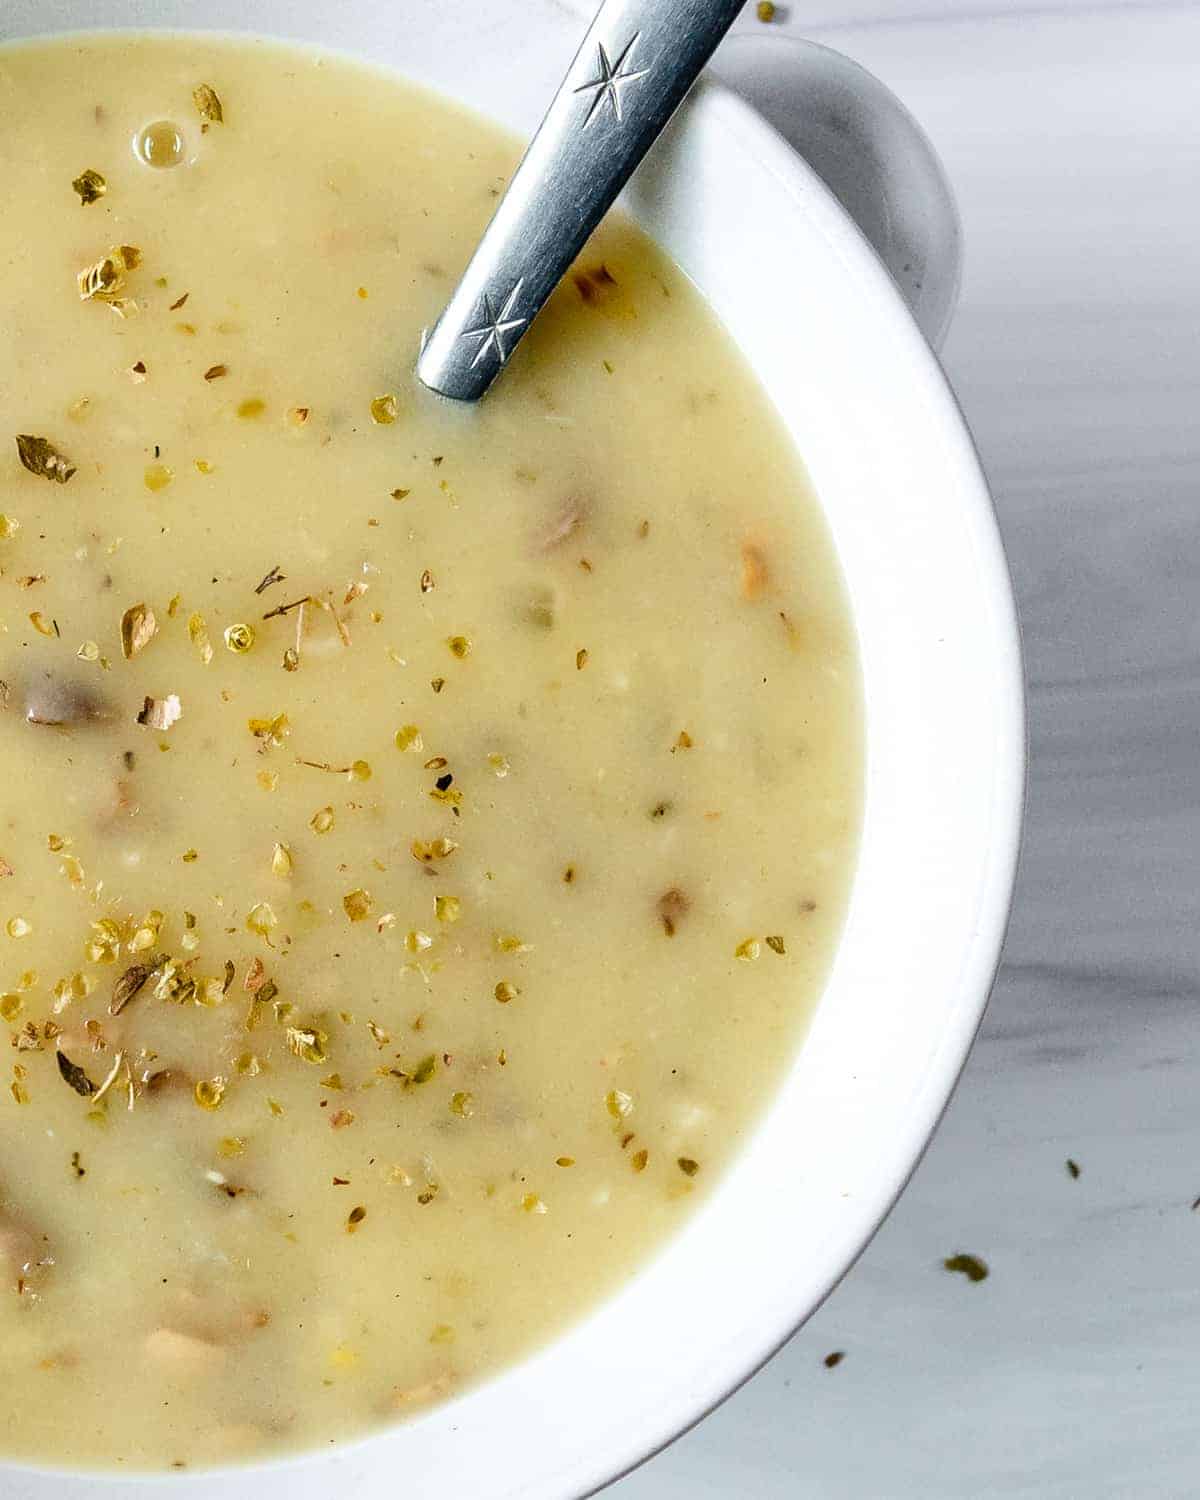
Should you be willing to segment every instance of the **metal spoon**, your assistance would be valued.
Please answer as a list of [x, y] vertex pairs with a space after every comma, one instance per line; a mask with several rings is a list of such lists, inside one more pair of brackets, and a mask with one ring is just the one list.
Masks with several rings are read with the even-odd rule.
[[579, 50], [446, 308], [423, 344], [416, 366], [419, 379], [433, 391], [461, 401], [478, 401], [503, 368], [523, 334], [677, 108], [742, 7], [743, 0], [604, 0]]

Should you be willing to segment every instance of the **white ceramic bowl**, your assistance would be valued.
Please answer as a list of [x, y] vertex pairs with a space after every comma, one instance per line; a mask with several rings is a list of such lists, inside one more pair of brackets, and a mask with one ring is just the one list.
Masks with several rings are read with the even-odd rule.
[[[768, 127], [734, 96], [710, 84], [697, 91], [629, 195], [628, 206], [698, 284], [757, 370], [804, 457], [831, 525], [857, 622], [868, 712], [865, 828], [847, 925], [828, 987], [807, 1040], [767, 1117], [728, 1175], [679, 1236], [621, 1292], [537, 1356], [442, 1408], [352, 1447], [248, 1470], [143, 1481], [139, 1496], [221, 1495], [223, 1500], [391, 1500], [398, 1494], [466, 1500], [566, 1500], [592, 1492], [696, 1421], [770, 1355], [825, 1296], [861, 1250], [907, 1180], [946, 1104], [985, 1005], [1005, 926], [1017, 855], [1024, 768], [1022, 681], [1013, 601], [986, 485], [952, 392], [885, 272], [829, 193]], [[528, 135], [581, 33], [580, 23], [544, 0], [228, 0], [4, 0], [0, 38], [100, 25], [244, 29], [337, 47], [396, 67]], [[100, 1479], [0, 1469], [4, 1500], [116, 1500], [132, 1493], [129, 1476]]]

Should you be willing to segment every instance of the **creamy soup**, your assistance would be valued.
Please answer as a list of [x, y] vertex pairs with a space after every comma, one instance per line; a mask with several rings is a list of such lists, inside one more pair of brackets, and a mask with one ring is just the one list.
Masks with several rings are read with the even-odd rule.
[[0, 1112], [0, 1338], [5, 1354], [2, 1453], [42, 1461], [170, 1469], [324, 1445], [452, 1397], [590, 1312], [678, 1228], [736, 1157], [800, 1040], [832, 958], [852, 866], [860, 796], [859, 687], [851, 625], [823, 519], [770, 405], [685, 277], [631, 225], [614, 217], [594, 240], [485, 403], [455, 408], [416, 384], [411, 363], [515, 165], [514, 141], [386, 74], [276, 44], [162, 36], [19, 46], [0, 51], [0, 154], [7, 207], [0, 221], [0, 605], [0, 1016], [10, 1044]]

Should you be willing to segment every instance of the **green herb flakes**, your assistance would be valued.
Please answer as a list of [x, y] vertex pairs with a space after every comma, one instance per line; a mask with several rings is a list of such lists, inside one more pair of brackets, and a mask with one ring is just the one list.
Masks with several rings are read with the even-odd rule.
[[146, 913], [126, 944], [130, 952], [139, 952], [147, 950], [155, 946], [164, 918], [164, 912], [154, 908]]
[[458, 897], [447, 895], [438, 895], [435, 899], [435, 913], [437, 921], [448, 924], [452, 924], [458, 921], [461, 915], [461, 902]]
[[250, 651], [254, 644], [255, 638], [255, 632], [253, 626], [247, 623], [239, 622], [226, 627], [223, 634], [224, 642], [228, 650], [236, 654], [244, 654]]
[[97, 1094], [97, 1086], [87, 1074], [83, 1068], [70, 1061], [60, 1049], [55, 1055], [59, 1072], [64, 1081], [77, 1093], [83, 1097], [89, 1098]]
[[[260, 595], [273, 585], [286, 580], [286, 576], [280, 570], [280, 565], [275, 564], [254, 588], [255, 595]], [[205, 378], [209, 378], [208, 372]]]
[[[26, 434], [20, 434], [15, 438], [21, 464], [31, 473], [60, 484], [66, 484], [77, 471], [76, 466], [45, 438]], [[10, 523], [15, 531], [16, 524]], [[7, 534], [13, 534], [11, 529]]]
[[633, 1111], [634, 1105], [633, 1097], [629, 1093], [613, 1088], [605, 1097], [605, 1103], [608, 1113], [615, 1119], [619, 1120], [625, 1118]]
[[310, 603], [314, 602], [311, 595], [305, 595], [295, 600], [279, 605], [268, 611], [261, 617], [264, 621], [283, 616]]
[[468, 1091], [458, 1091], [452, 1095], [449, 1106], [452, 1113], [462, 1118], [470, 1118], [474, 1113], [474, 1096]]
[[109, 1009], [110, 1015], [117, 1016], [131, 1000], [135, 998], [159, 965], [161, 961], [133, 964], [125, 970], [114, 983]]
[[202, 133], [206, 133], [210, 125], [223, 123], [224, 119], [222, 103], [215, 90], [209, 84], [200, 84], [193, 89], [192, 99], [202, 121], [201, 128]]
[[351, 891], [344, 895], [342, 903], [347, 916], [351, 922], [358, 922], [367, 918], [373, 909], [374, 903], [372, 896], [365, 890], [360, 888]]
[[268, 903], [261, 902], [252, 906], [246, 917], [246, 926], [248, 930], [264, 938], [268, 937], [271, 932], [277, 924], [277, 918], [272, 908]]
[[76, 277], [80, 301], [96, 300], [107, 302], [124, 317], [136, 306], [119, 299], [118, 295], [125, 285], [124, 272], [138, 268], [141, 262], [141, 252], [137, 247], [125, 245], [112, 248], [104, 257], [81, 270]]
[[322, 1030], [311, 1026], [306, 1027], [290, 1026], [285, 1029], [288, 1048], [296, 1056], [309, 1063], [321, 1064], [327, 1061], [327, 1052], [328, 1034]]
[[210, 664], [213, 658], [213, 649], [209, 638], [205, 621], [202, 615], [198, 613], [191, 613], [187, 623], [187, 627], [189, 639], [204, 665]]
[[226, 1080], [222, 1077], [218, 1076], [197, 1081], [193, 1091], [195, 1103], [201, 1108], [211, 1111], [219, 1108], [224, 1099], [227, 1087]]
[[113, 963], [118, 958], [122, 937], [121, 927], [111, 918], [102, 918], [90, 923], [92, 935], [85, 947], [85, 954], [89, 962], [98, 964]]
[[429, 1054], [420, 1061], [411, 1076], [412, 1084], [420, 1085], [430, 1081], [436, 1074], [438, 1070], [438, 1060], [436, 1054]]
[[72, 181], [72, 188], [79, 197], [82, 206], [88, 206], [103, 197], [107, 191], [107, 181], [98, 171], [88, 168]]
[[54, 1014], [59, 1014], [72, 1003], [86, 998], [95, 986], [95, 980], [78, 971], [57, 981], [52, 988]]
[[964, 1274], [969, 1281], [976, 1283], [983, 1281], [989, 1274], [989, 1268], [983, 1260], [972, 1254], [959, 1252], [944, 1259], [943, 1266], [947, 1271]]
[[264, 747], [280, 747], [290, 732], [290, 722], [286, 713], [281, 713], [271, 718], [250, 718], [247, 722], [248, 731], [263, 743]]
[[419, 727], [414, 724], [406, 724], [395, 732], [395, 744], [397, 749], [403, 752], [421, 752], [424, 748], [424, 741]]
[[409, 848], [412, 856], [424, 865], [429, 866], [435, 861], [446, 858], [460, 846], [453, 840], [448, 838], [437, 838], [431, 841], [414, 840]]

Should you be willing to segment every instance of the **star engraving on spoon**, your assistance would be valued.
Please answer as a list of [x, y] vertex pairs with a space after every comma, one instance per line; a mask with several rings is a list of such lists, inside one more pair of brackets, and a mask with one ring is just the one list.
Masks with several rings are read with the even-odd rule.
[[643, 78], [650, 70], [649, 66], [636, 70], [627, 69], [626, 65], [630, 60], [641, 33], [637, 31], [617, 58], [615, 64], [611, 63], [603, 43], [598, 44], [598, 77], [576, 88], [574, 94], [592, 93], [592, 102], [582, 128], [587, 128], [606, 103], [610, 105], [617, 121], [623, 122], [621, 86]]
[[511, 316], [522, 288], [524, 278], [520, 278], [507, 296], [497, 314], [490, 294], [485, 293], [483, 297], [483, 321], [480, 326], [464, 330], [461, 337], [481, 340], [470, 366], [475, 367], [494, 349], [499, 364], [503, 366], [516, 342], [515, 338], [506, 346], [505, 335], [523, 328], [529, 322], [528, 318]]

